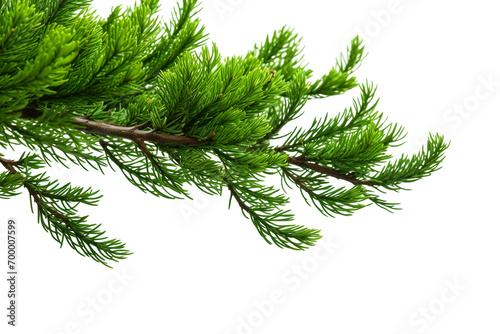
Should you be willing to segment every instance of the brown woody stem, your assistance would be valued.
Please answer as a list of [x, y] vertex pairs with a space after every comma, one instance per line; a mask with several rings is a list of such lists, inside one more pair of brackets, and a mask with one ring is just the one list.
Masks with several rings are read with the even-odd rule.
[[[5, 159], [0, 157], [0, 162], [11, 174], [20, 175], [24, 179], [26, 178], [20, 173], [16, 170], [14, 166], [18, 163], [17, 161]], [[44, 204], [39, 194], [33, 187], [26, 183], [23, 183], [24, 187], [28, 190], [28, 192], [33, 199], [33, 200], [39, 207], [43, 207]], [[67, 217], [56, 210], [47, 207], [47, 211], [57, 218], [66, 222], [67, 222]]]
[[240, 208], [249, 213], [251, 213], [251, 209], [250, 208], [240, 197], [237, 193], [233, 185], [224, 178], [224, 179], [231, 194], [233, 196], [240, 207]]
[[[207, 144], [209, 140], [201, 141], [195, 138], [185, 136], [168, 134], [156, 132], [152, 130], [148, 131], [143, 131], [144, 127], [151, 127], [151, 122], [148, 121], [138, 125], [127, 127], [88, 119], [84, 117], [77, 117], [71, 122], [78, 126], [78, 130], [91, 134], [106, 135], [129, 139], [134, 141], [141, 140], [159, 144], [175, 144], [189, 146], [197, 146]], [[21, 118], [29, 118], [34, 119], [40, 116], [43, 113], [38, 109], [31, 107], [25, 107], [21, 112]]]
[[140, 130], [140, 126], [125, 127], [97, 121], [93, 121], [82, 117], [78, 117], [73, 120], [73, 124], [79, 125], [79, 130], [87, 133], [103, 135], [108, 135], [132, 140], [137, 142], [139, 140], [146, 141], [158, 144], [177, 144], [189, 146], [195, 146], [207, 144], [207, 141], [201, 141], [195, 138], [161, 133], [156, 132], [151, 130], [149, 131]]
[[309, 162], [305, 159], [301, 157], [289, 157], [288, 160], [289, 163], [297, 166], [315, 171], [325, 175], [331, 176], [336, 178], [340, 180], [344, 180], [349, 182], [355, 185], [362, 185], [373, 186], [376, 184], [372, 181], [368, 180], [360, 180], [356, 178], [353, 174], [343, 174], [331, 168], [326, 167], [318, 165], [314, 163]]
[[0, 157], [0, 163], [12, 174], [19, 174], [19, 173], [14, 167], [17, 163], [17, 161], [6, 159]]

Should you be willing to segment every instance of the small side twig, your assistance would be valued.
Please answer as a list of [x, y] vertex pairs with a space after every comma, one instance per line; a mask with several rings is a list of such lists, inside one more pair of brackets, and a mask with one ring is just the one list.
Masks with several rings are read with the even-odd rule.
[[305, 158], [301, 157], [289, 157], [288, 160], [289, 164], [292, 164], [303, 168], [312, 170], [322, 174], [334, 177], [340, 180], [347, 181], [355, 185], [359, 185], [374, 186], [375, 182], [368, 180], [361, 180], [356, 178], [354, 174], [343, 174], [331, 168], [325, 167], [314, 163], [308, 162]]

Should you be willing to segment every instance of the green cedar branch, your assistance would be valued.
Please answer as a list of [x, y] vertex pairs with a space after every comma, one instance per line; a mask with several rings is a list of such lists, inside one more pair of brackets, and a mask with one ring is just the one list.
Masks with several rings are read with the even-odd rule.
[[[288, 211], [277, 209], [274, 205], [266, 206], [260, 203], [255, 203], [251, 206], [245, 203], [254, 198], [255, 192], [240, 186], [226, 178], [224, 179], [231, 195], [236, 201], [246, 217], [247, 213], [260, 234], [268, 244], [274, 244], [281, 248], [287, 248], [295, 250], [303, 250], [312, 246], [322, 237], [319, 230], [307, 228], [301, 225], [296, 225], [288, 224], [282, 225], [278, 223], [292, 220], [293, 216]], [[262, 187], [262, 194], [272, 196], [275, 192], [267, 188]], [[280, 200], [282, 196], [278, 196], [274, 199]], [[288, 200], [284, 200], [282, 205]], [[245, 194], [245, 190], [249, 193]], [[247, 197], [245, 201], [244, 196]]]
[[[125, 244], [116, 239], [109, 239], [102, 237], [104, 231], [98, 231], [99, 225], [91, 225], [86, 222], [86, 217], [79, 217], [74, 214], [76, 206], [80, 203], [91, 205], [96, 205], [99, 197], [96, 193], [89, 189], [85, 191], [81, 188], [73, 188], [68, 184], [58, 187], [55, 182], [49, 182], [47, 177], [43, 174], [34, 176], [21, 174], [16, 167], [22, 168], [21, 161], [10, 160], [0, 157], [0, 163], [10, 174], [19, 176], [23, 181], [23, 185], [28, 191], [31, 200], [37, 205], [39, 222], [52, 236], [62, 246], [65, 239], [70, 246], [83, 256], [89, 257], [109, 267], [108, 261], [117, 261], [133, 254], [124, 248]], [[73, 201], [77, 204], [69, 204]], [[62, 203], [57, 206], [57, 202]]]
[[[342, 215], [347, 216], [352, 214], [357, 210], [362, 209], [368, 205], [363, 203], [366, 199], [366, 192], [363, 186], [359, 185], [347, 189], [344, 187], [337, 188], [330, 185], [323, 175], [317, 175], [307, 171], [298, 176], [291, 168], [282, 168], [283, 176], [293, 181], [300, 189], [303, 197], [307, 204], [311, 204], [305, 195], [307, 195], [315, 207], [326, 216], [334, 217], [337, 215]], [[289, 187], [287, 180], [283, 178], [282, 181]]]
[[[44, 174], [34, 176], [31, 171], [57, 162], [68, 168], [66, 161], [96, 168], [108, 166], [123, 173], [127, 180], [144, 192], [170, 199], [188, 196], [183, 185], [194, 185], [208, 194], [221, 194], [223, 187], [228, 189], [245, 217], [249, 218], [265, 241], [285, 248], [303, 249], [314, 244], [320, 237], [318, 230], [292, 224], [294, 217], [285, 207], [289, 202], [284, 189], [290, 183], [298, 186], [304, 199], [326, 216], [346, 215], [373, 203], [389, 211], [396, 209], [396, 204], [379, 199], [378, 192], [401, 190], [403, 185], [426, 177], [440, 168], [448, 145], [440, 135], [431, 136], [427, 146], [417, 154], [393, 160], [388, 148], [402, 144], [404, 129], [396, 124], [386, 124], [386, 118], [376, 109], [375, 86], [369, 82], [360, 84], [354, 74], [365, 55], [364, 43], [356, 36], [328, 73], [313, 81], [313, 72], [305, 62], [300, 37], [288, 27], [281, 28], [243, 56], [223, 56], [215, 45], [205, 46], [206, 30], [197, 16], [200, 7], [198, 0], [179, 0], [169, 23], [163, 24], [157, 15], [159, 0], [144, 0], [129, 8], [116, 7], [107, 18], [100, 18], [89, 8], [90, 0], [5, 0], [0, 7], [0, 148], [24, 149], [26, 154], [35, 159], [1, 160], [6, 170], [0, 173], [0, 199], [18, 195], [18, 190], [27, 187], [32, 201], [38, 205], [39, 222], [60, 244], [65, 239], [75, 250], [100, 262], [122, 258], [128, 254], [118, 240], [108, 240], [75, 211], [79, 203], [95, 205], [95, 192], [50, 181]], [[362, 94], [343, 112], [316, 117], [311, 125], [293, 127], [292, 121], [300, 120], [310, 100], [342, 94], [357, 86]], [[282, 189], [264, 185], [265, 176], [281, 173]], [[349, 182], [349, 187], [334, 187], [332, 179]]]

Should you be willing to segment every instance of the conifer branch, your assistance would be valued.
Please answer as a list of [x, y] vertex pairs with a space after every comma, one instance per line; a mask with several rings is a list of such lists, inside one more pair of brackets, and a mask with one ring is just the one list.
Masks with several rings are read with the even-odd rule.
[[[95, 205], [98, 198], [91, 190], [84, 191], [80, 188], [73, 188], [68, 185], [58, 187], [55, 182], [48, 182], [48, 178], [43, 175], [29, 176], [22, 175], [15, 167], [24, 162], [0, 158], [0, 163], [12, 174], [20, 177], [23, 185], [29, 193], [31, 199], [37, 206], [39, 219], [43, 226], [62, 247], [64, 239], [81, 255], [90, 257], [99, 262], [109, 267], [107, 261], [117, 261], [124, 258], [132, 253], [123, 248], [126, 245], [115, 239], [110, 240], [102, 236], [104, 232], [97, 230], [100, 225], [86, 224], [86, 217], [79, 217], [74, 214], [74, 208], [80, 203]], [[20, 160], [29, 160], [37, 159], [34, 157], [25, 157]], [[75, 205], [69, 205], [74, 201], [78, 203]], [[58, 206], [57, 202], [63, 204]]]
[[[227, 178], [224, 179], [231, 195], [237, 202], [243, 212], [249, 216], [260, 235], [270, 244], [273, 243], [281, 248], [288, 248], [296, 250], [303, 250], [314, 245], [317, 240], [321, 238], [320, 231], [316, 229], [310, 229], [301, 225], [279, 224], [283, 222], [290, 221], [292, 217], [289, 211], [280, 210], [273, 206], [266, 206], [255, 199], [255, 192], [248, 188], [238, 185]], [[273, 195], [275, 191], [270, 188], [262, 188], [262, 194]], [[251, 207], [246, 202], [251, 200], [254, 199]], [[281, 202], [283, 200], [279, 195], [276, 199]]]
[[[67, 162], [104, 171], [106, 167], [121, 172], [130, 183], [147, 193], [169, 199], [190, 197], [184, 185], [193, 185], [210, 195], [221, 194], [226, 187], [230, 195], [266, 242], [280, 247], [301, 250], [313, 245], [321, 236], [318, 230], [292, 224], [294, 216], [286, 207], [290, 201], [284, 190], [296, 185], [306, 201], [327, 216], [349, 215], [371, 203], [392, 212], [398, 205], [380, 198], [384, 191], [400, 191], [406, 185], [428, 176], [441, 168], [448, 144], [441, 135], [431, 134], [425, 147], [416, 154], [393, 159], [390, 148], [401, 145], [405, 134], [403, 127], [392, 123], [378, 110], [375, 85], [368, 81], [360, 84], [354, 74], [365, 55], [363, 42], [356, 36], [327, 73], [316, 80], [311, 79], [313, 72], [304, 62], [302, 40], [290, 27], [283, 27], [241, 56], [223, 57], [215, 44], [207, 47], [205, 28], [197, 17], [199, 6], [198, 0], [179, 0], [168, 23], [164, 24], [156, 15], [159, 5], [158, 0], [143, 0], [128, 8], [116, 7], [104, 20], [89, 9], [90, 0], [5, 0], [0, 7], [0, 150], [9, 148], [24, 152], [17, 161], [4, 158], [0, 151], [0, 163], [5, 169], [0, 175], [0, 199], [10, 199], [25, 187], [32, 202], [36, 204], [39, 224], [61, 245], [65, 241], [79, 253], [106, 265], [130, 254], [119, 240], [108, 240], [98, 226], [87, 223], [87, 216], [78, 216], [78, 204], [96, 205], [100, 196], [96, 191], [59, 183], [36, 171], [56, 162], [67, 168], [74, 168]], [[343, 110], [318, 117], [309, 124], [299, 121], [310, 100], [342, 94], [352, 89], [359, 89], [359, 97]], [[280, 174], [282, 189], [264, 184], [268, 174]], [[340, 188], [332, 183], [333, 178], [350, 183]]]

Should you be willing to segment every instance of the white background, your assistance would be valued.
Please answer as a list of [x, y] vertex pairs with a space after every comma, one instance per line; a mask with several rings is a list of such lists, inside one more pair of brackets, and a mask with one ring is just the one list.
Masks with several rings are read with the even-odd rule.
[[[121, 174], [108, 171], [106, 175], [54, 168], [51, 172], [62, 180], [85, 186], [98, 186], [104, 196], [99, 207], [92, 210], [91, 222], [102, 222], [109, 235], [123, 240], [135, 254], [111, 270], [82, 257], [68, 247], [60, 248], [36, 222], [36, 216], [30, 212], [27, 193], [0, 204], [2, 254], [5, 259], [5, 234], [7, 218], [14, 217], [20, 226], [19, 326], [15, 331], [5, 325], [6, 319], [2, 314], [2, 333], [159, 333], [192, 334], [279, 333], [352, 334], [475, 333], [499, 333], [500, 294], [498, 193], [498, 133], [500, 98], [499, 8], [494, 1], [368, 0], [334, 1], [205, 0], [200, 18], [224, 55], [242, 54], [286, 23], [304, 38], [305, 58], [317, 77], [327, 72], [346, 43], [357, 34], [363, 33], [369, 54], [356, 74], [361, 81], [368, 79], [378, 85], [379, 107], [390, 120], [405, 125], [408, 132], [406, 145], [393, 151], [395, 155], [418, 151], [429, 132], [441, 131], [451, 143], [441, 171], [411, 186], [412, 190], [385, 197], [401, 204], [403, 210], [391, 214], [372, 206], [349, 217], [327, 218], [305, 204], [297, 191], [290, 193], [297, 223], [321, 229], [327, 243], [305, 252], [283, 250], [266, 244], [236, 206], [227, 211], [228, 194], [213, 199], [194, 191], [195, 201], [170, 201], [146, 195], [127, 183]], [[349, 105], [354, 93], [307, 104], [304, 123], [327, 112], [336, 113]], [[96, 9], [102, 15], [125, 0], [95, 2]], [[162, 1], [162, 15], [169, 19], [173, 1]], [[6, 283], [2, 279], [0, 304], [6, 305]]]

